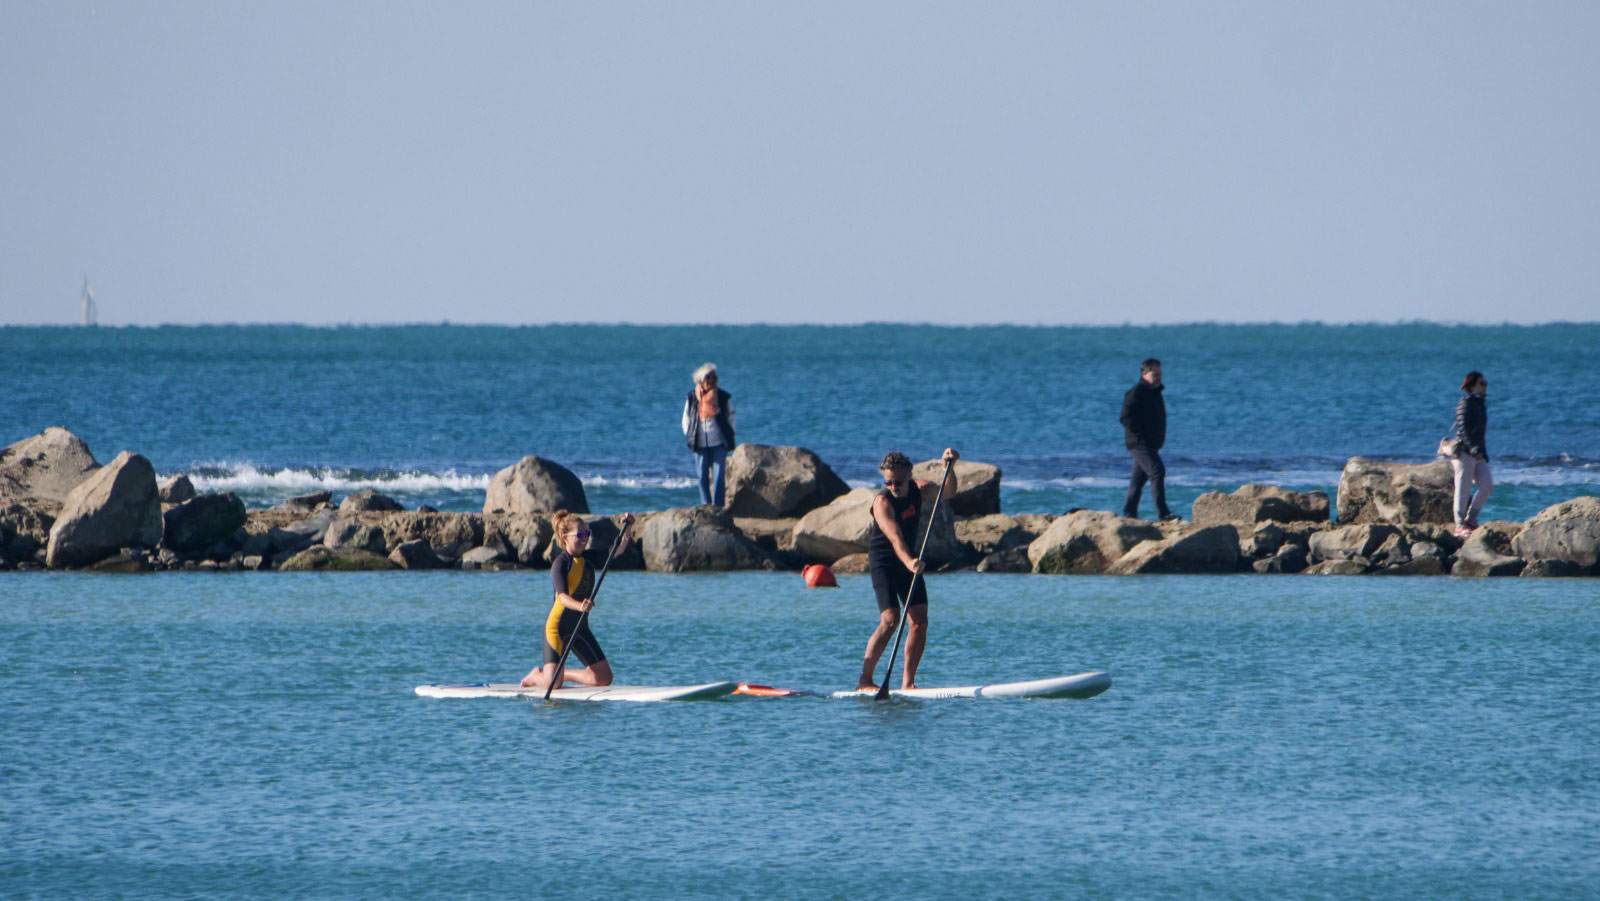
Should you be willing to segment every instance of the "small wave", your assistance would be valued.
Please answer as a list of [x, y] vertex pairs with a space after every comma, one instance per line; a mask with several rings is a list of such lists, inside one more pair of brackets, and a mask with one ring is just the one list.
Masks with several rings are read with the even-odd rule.
[[698, 484], [696, 480], [681, 476], [665, 477], [623, 476], [584, 476], [579, 479], [585, 487], [596, 486], [604, 486], [637, 489], [680, 489], [694, 487]]
[[331, 467], [311, 468], [282, 467], [277, 468], [243, 464], [201, 464], [188, 472], [197, 490], [208, 492], [232, 491], [239, 493], [301, 493], [318, 490], [347, 492], [370, 488], [386, 492], [421, 493], [448, 491], [481, 491], [486, 489], [491, 477], [487, 474], [464, 474], [451, 469], [440, 472], [379, 470], [367, 471]]

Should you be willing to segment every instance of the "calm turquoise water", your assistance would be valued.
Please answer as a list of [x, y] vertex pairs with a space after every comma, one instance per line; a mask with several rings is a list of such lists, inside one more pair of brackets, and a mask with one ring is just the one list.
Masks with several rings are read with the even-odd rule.
[[1129, 468], [1117, 419], [1120, 401], [1144, 356], [1162, 357], [1169, 386], [1169, 491], [1179, 513], [1201, 492], [1257, 481], [1332, 491], [1344, 461], [1353, 454], [1422, 461], [1451, 424], [1459, 379], [1470, 368], [1487, 372], [1491, 382], [1489, 441], [1497, 485], [1485, 515], [1520, 520], [1561, 499], [1600, 492], [1600, 367], [1600, 323], [1488, 328], [1409, 324], [1392, 326], [1183, 326], [1096, 328], [876, 326], [229, 327], [84, 329], [0, 327], [0, 445], [60, 424], [79, 432], [102, 461], [127, 447], [143, 453], [164, 473], [192, 472], [203, 489], [237, 491], [252, 506], [322, 487], [341, 493], [370, 485], [405, 501], [458, 510], [479, 509], [488, 476], [530, 452], [564, 463], [586, 480], [594, 510], [655, 509], [697, 502], [678, 425], [690, 371], [705, 359], [716, 360], [735, 399], [742, 441], [810, 446], [849, 481], [868, 483], [885, 449], [931, 459], [947, 444], [1004, 468], [1003, 508], [1016, 512], [1119, 507]]
[[[858, 702], [815, 698], [631, 705], [415, 698], [417, 682], [517, 678], [532, 664], [544, 573], [26, 575], [0, 577], [0, 718], [0, 896], [156, 896], [979, 897], [1595, 897], [1600, 880], [1600, 688], [1596, 688], [1600, 591], [1591, 581], [1366, 578], [936, 576], [924, 685], [1037, 677], [1097, 668], [1113, 671], [1113, 689], [1089, 701]], [[594, 625], [624, 681], [673, 683], [732, 677], [821, 690], [849, 684], [875, 611], [864, 578], [847, 577], [841, 590], [804, 590], [796, 574], [622, 574], [610, 577]]]

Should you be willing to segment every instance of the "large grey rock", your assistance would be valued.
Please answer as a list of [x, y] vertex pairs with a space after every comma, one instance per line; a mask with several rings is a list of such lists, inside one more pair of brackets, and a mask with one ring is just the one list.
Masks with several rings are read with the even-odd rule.
[[1016, 518], [1004, 514], [996, 513], [963, 519], [957, 519], [954, 524], [957, 539], [971, 549], [975, 555], [981, 558], [998, 552], [1028, 546], [1039, 534], [1029, 530]]
[[1311, 534], [1309, 541], [1309, 558], [1314, 563], [1332, 560], [1348, 560], [1359, 558], [1370, 561], [1374, 553], [1384, 546], [1385, 542], [1400, 534], [1399, 528], [1385, 524], [1360, 524], [1339, 527]]
[[[871, 507], [876, 491], [869, 488], [859, 488], [802, 517], [794, 528], [794, 551], [807, 562], [831, 562], [838, 558], [867, 551], [872, 523]], [[932, 510], [933, 498], [925, 495], [916, 528], [911, 533], [911, 553], [916, 554], [925, 534], [927, 542], [923, 555], [929, 568], [965, 560], [965, 551], [956, 538], [953, 517], [948, 506], [942, 505], [936, 513]], [[935, 517], [931, 533], [928, 532], [930, 515]]]
[[371, 488], [365, 488], [346, 496], [339, 505], [339, 512], [346, 514], [361, 512], [386, 512], [403, 511], [403, 507], [399, 502]]
[[548, 564], [545, 554], [554, 532], [548, 517], [534, 514], [484, 514], [483, 545], [499, 548], [502, 558], [526, 566], [540, 566]]
[[291, 555], [305, 549], [313, 543], [312, 537], [304, 533], [281, 528], [272, 528], [265, 533], [268, 543], [268, 550], [281, 556], [286, 555]]
[[296, 532], [306, 536], [312, 543], [321, 543], [329, 526], [338, 518], [335, 509], [324, 509], [303, 519], [295, 521], [283, 526], [285, 530]]
[[53, 568], [86, 566], [128, 547], [153, 548], [160, 542], [162, 531], [161, 509], [154, 468], [143, 456], [125, 450], [111, 462], [95, 471], [67, 494], [62, 510], [51, 531], [47, 549], [47, 564]]
[[[27, 504], [0, 500], [0, 558], [19, 563], [32, 560], [46, 545], [60, 505], [34, 498]], [[49, 507], [48, 511], [40, 507]]]
[[483, 509], [483, 513], [548, 513], [563, 509], [575, 513], [589, 513], [585, 491], [579, 478], [562, 465], [530, 454], [495, 474], [488, 485]]
[[829, 466], [810, 450], [792, 446], [773, 446], [747, 443], [739, 445], [728, 455], [725, 476], [727, 507], [736, 517], [781, 518], [797, 517], [826, 504], [849, 491], [848, 485], [833, 472]]
[[386, 553], [387, 547], [384, 530], [378, 526], [366, 523], [356, 519], [341, 518], [333, 521], [326, 530], [323, 539], [323, 545], [331, 549], [359, 549], [382, 555]]
[[81, 438], [63, 428], [49, 427], [39, 434], [14, 443], [0, 451], [0, 496], [12, 499], [38, 498], [64, 504], [68, 494], [100, 467]]
[[465, 570], [476, 570], [491, 569], [504, 559], [498, 548], [485, 546], [470, 550], [461, 557], [460, 562], [461, 568]]
[[197, 493], [189, 477], [184, 474], [179, 474], [158, 481], [158, 489], [162, 505], [174, 505], [184, 503], [196, 497]]
[[1231, 573], [1236, 571], [1239, 558], [1239, 541], [1237, 528], [1229, 522], [1195, 529], [1169, 538], [1141, 542], [1107, 567], [1106, 572], [1110, 574], [1178, 573]]
[[[1001, 512], [1000, 499], [1000, 488], [1002, 473], [999, 467], [991, 464], [958, 459], [953, 465], [956, 481], [954, 494], [945, 496], [943, 503], [949, 506], [956, 516], [979, 516]], [[936, 491], [944, 468], [942, 458], [914, 464], [913, 477], [931, 482], [931, 491]]]
[[213, 544], [232, 535], [247, 523], [247, 514], [243, 502], [232, 492], [217, 494], [203, 494], [169, 508], [162, 514], [163, 524], [162, 545], [180, 553], [191, 553], [204, 550]]
[[332, 548], [321, 545], [314, 545], [284, 561], [278, 569], [282, 571], [371, 571], [391, 570], [398, 567], [385, 556], [366, 550], [348, 547]]
[[875, 491], [869, 488], [857, 488], [824, 506], [808, 512], [796, 523], [793, 534], [794, 550], [806, 561], [830, 563], [847, 555], [866, 552], [871, 524], [870, 504]]
[[1299, 573], [1308, 566], [1307, 551], [1298, 544], [1282, 544], [1271, 556], [1256, 560], [1251, 564], [1254, 572], [1266, 574], [1286, 574]]
[[[1530, 562], [1543, 561], [1569, 563], [1581, 573], [1600, 575], [1600, 498], [1584, 496], [1549, 506], [1525, 522], [1525, 526], [1512, 542], [1512, 552]], [[1571, 571], [1568, 567], [1541, 567], [1536, 571], [1566, 574]]]
[[736, 528], [770, 554], [785, 553], [793, 549], [794, 530], [799, 520], [797, 517], [773, 519], [735, 516], [734, 523]]
[[1269, 485], [1243, 485], [1231, 494], [1208, 492], [1199, 495], [1193, 503], [1191, 515], [1194, 523], [1202, 525], [1231, 523], [1243, 530], [1252, 529], [1257, 523], [1265, 521], [1288, 522], [1327, 522], [1329, 517], [1329, 501], [1326, 493], [1321, 491], [1300, 492]]
[[869, 557], [865, 552], [847, 555], [836, 560], [831, 564], [832, 571], [837, 575], [858, 575], [868, 573]]
[[997, 551], [984, 556], [976, 566], [977, 572], [990, 573], [1028, 573], [1032, 571], [1032, 564], [1028, 557], [1026, 546], [1018, 546], [1001, 551]]
[[1056, 519], [1042, 535], [1029, 544], [1028, 555], [1035, 573], [1100, 573], [1142, 541], [1163, 539], [1163, 532], [1153, 524], [1104, 511], [1078, 510]]
[[1325, 575], [1361, 575], [1368, 572], [1369, 566], [1365, 561], [1359, 558], [1349, 559], [1325, 560], [1312, 564], [1302, 571], [1306, 574]]
[[1394, 524], [1449, 523], [1453, 521], [1453, 474], [1449, 461], [1439, 460], [1424, 464], [1386, 463], [1358, 456], [1350, 458], [1342, 471], [1338, 487], [1337, 520], [1342, 525], [1377, 522]]
[[1528, 562], [1520, 574], [1521, 577], [1550, 578], [1573, 577], [1582, 577], [1590, 574], [1574, 562], [1566, 560], [1535, 560]]
[[440, 569], [443, 563], [426, 541], [419, 539], [401, 543], [388, 555], [388, 559], [401, 569], [414, 570]]
[[[375, 523], [383, 529], [387, 547], [411, 541], [426, 540], [434, 551], [453, 560], [458, 559], [469, 550], [485, 543], [485, 515], [472, 513], [393, 512], [377, 516]], [[548, 523], [545, 527], [548, 536]]]
[[1496, 521], [1484, 523], [1472, 533], [1457, 552], [1455, 563], [1451, 571], [1453, 575], [1467, 577], [1518, 576], [1523, 570], [1527, 562], [1513, 552], [1514, 541], [1522, 529], [1522, 523]]
[[322, 505], [331, 502], [333, 492], [323, 489], [289, 497], [280, 504], [280, 508], [299, 511], [313, 511]]
[[707, 506], [698, 506], [658, 511], [644, 525], [642, 545], [646, 568], [652, 571], [675, 572], [702, 570], [723, 570], [776, 569], [772, 557], [737, 530], [730, 511]]

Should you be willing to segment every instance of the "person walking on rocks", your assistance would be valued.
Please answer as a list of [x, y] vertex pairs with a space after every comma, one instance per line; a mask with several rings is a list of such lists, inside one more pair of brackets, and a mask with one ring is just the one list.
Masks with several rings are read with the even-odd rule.
[[[544, 627], [542, 663], [529, 672], [520, 682], [523, 687], [548, 688], [553, 682], [557, 688], [568, 682], [591, 686], [610, 686], [613, 675], [606, 657], [589, 626], [590, 617], [583, 615], [594, 609], [593, 595], [598, 571], [606, 563], [606, 554], [588, 549], [591, 532], [579, 516], [560, 509], [551, 517], [556, 541], [561, 550], [552, 561], [550, 570], [555, 599], [547, 615]], [[627, 549], [633, 516], [627, 513], [620, 524], [621, 534], [616, 554]], [[582, 668], [560, 667], [566, 642], [572, 642], [571, 654], [581, 662]]]
[[698, 474], [701, 503], [723, 507], [725, 498], [724, 479], [726, 455], [735, 447], [735, 415], [731, 405], [731, 394], [719, 388], [717, 367], [708, 361], [693, 372], [694, 387], [687, 394], [682, 417], [682, 428], [689, 448], [698, 457]]
[[1454, 517], [1457, 536], [1466, 537], [1479, 525], [1478, 516], [1493, 487], [1486, 444], [1486, 400], [1487, 380], [1481, 372], [1474, 370], [1465, 376], [1460, 386], [1462, 394], [1455, 407], [1454, 435], [1458, 440], [1457, 449], [1451, 460], [1454, 477]]
[[[917, 530], [925, 499], [930, 501], [939, 488], [928, 481], [912, 478], [912, 462], [902, 453], [893, 450], [885, 455], [879, 467], [886, 487], [872, 499], [868, 554], [868, 567], [879, 610], [879, 620], [867, 643], [857, 690], [875, 690], [874, 668], [898, 626], [902, 598], [908, 619], [901, 689], [915, 689], [915, 676], [925, 644], [928, 602], [925, 579], [919, 579], [912, 589], [913, 574], [923, 572], [925, 562], [914, 556], [920, 537]], [[955, 491], [955, 472], [952, 465], [945, 476], [944, 493], [951, 496]], [[946, 447], [941, 459], [954, 462], [960, 455], [954, 450]]]
[[1177, 519], [1167, 506], [1164, 486], [1165, 468], [1159, 454], [1166, 437], [1166, 413], [1162, 394], [1164, 390], [1161, 362], [1151, 356], [1140, 363], [1140, 378], [1123, 398], [1120, 417], [1125, 433], [1125, 445], [1132, 459], [1132, 470], [1123, 509], [1123, 516], [1135, 519], [1143, 486], [1149, 482], [1156, 515], [1159, 520]]

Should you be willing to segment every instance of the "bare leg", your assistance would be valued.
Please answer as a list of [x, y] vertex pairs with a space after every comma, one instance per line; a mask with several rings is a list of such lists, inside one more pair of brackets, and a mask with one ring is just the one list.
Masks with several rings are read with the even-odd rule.
[[893, 610], [881, 610], [879, 623], [869, 638], [865, 650], [863, 666], [856, 690], [870, 690], [876, 688], [873, 675], [876, 665], [898, 624], [898, 613]]
[[607, 661], [602, 660], [587, 668], [567, 668], [564, 675], [566, 682], [598, 687], [612, 684], [613, 674]]
[[908, 609], [907, 613], [908, 619], [904, 666], [902, 677], [902, 689], [915, 689], [915, 676], [925, 644], [927, 625], [927, 605], [917, 605]]

